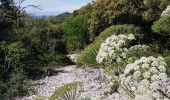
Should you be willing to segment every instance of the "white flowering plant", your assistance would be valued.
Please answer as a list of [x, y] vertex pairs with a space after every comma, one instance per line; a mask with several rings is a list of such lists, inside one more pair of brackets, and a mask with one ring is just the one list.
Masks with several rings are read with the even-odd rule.
[[132, 46], [129, 48], [128, 49], [127, 55], [128, 59], [128, 63], [134, 62], [137, 58], [138, 59], [143, 56], [147, 56], [151, 55], [151, 50], [149, 46], [145, 45], [136, 45]]
[[98, 53], [96, 57], [96, 61], [104, 66], [108, 66], [112, 67], [112, 68], [114, 71], [114, 73], [118, 73], [117, 74], [122, 72], [121, 68], [119, 67], [124, 67], [128, 61], [128, 48], [127, 50], [128, 45], [131, 41], [135, 39], [135, 36], [132, 34], [127, 35], [121, 34], [119, 35], [113, 35], [107, 38], [104, 43], [102, 43]]
[[117, 35], [112, 35], [112, 36], [107, 38], [104, 43], [102, 43], [97, 56], [96, 59], [98, 63], [108, 63], [110, 64], [117, 61], [118, 62], [122, 61], [121, 60], [121, 59], [125, 59], [126, 58], [126, 54], [127, 50], [126, 47], [129, 41], [130, 41], [135, 39], [134, 35], [131, 34], [127, 35], [119, 34], [121, 35], [115, 36]]
[[170, 16], [170, 5], [168, 6], [167, 7], [162, 13], [161, 16]]
[[139, 58], [142, 56], [146, 56], [150, 54], [150, 47], [145, 45], [137, 45], [129, 47], [129, 43], [133, 40], [135, 40], [135, 36], [132, 34], [127, 35], [121, 34], [117, 36], [116, 35], [112, 35], [112, 36], [107, 38], [104, 43], [102, 43], [98, 53], [96, 57], [96, 61], [99, 63], [104, 65], [105, 66], [111, 66], [114, 70], [116, 72], [122, 72], [122, 68], [119, 67], [125, 67], [126, 65], [126, 64], [130, 63]]
[[[163, 57], [158, 57], [156, 58], [152, 56], [148, 56], [150, 55], [150, 47], [145, 45], [137, 45], [129, 47], [127, 44], [132, 40], [136, 39], [135, 38], [132, 33], [129, 35], [117, 35], [119, 36], [114, 35], [110, 37], [107, 38], [105, 42], [101, 44], [101, 49], [100, 47], [99, 52], [96, 58], [97, 62], [101, 64], [110, 65], [107, 67], [105, 67], [107, 73], [112, 76], [113, 80], [113, 82], [118, 84], [125, 92], [128, 95], [134, 100], [140, 100], [138, 99], [145, 100], [169, 100], [170, 98], [170, 81], [164, 81], [162, 80], [168, 79], [166, 73], [166, 64]], [[119, 68], [121, 63], [123, 63], [123, 67], [117, 75], [114, 73], [113, 64], [116, 64]], [[159, 82], [161, 81], [162, 83]]]
[[158, 82], [167, 78], [166, 71], [166, 67], [165, 69], [166, 63], [165, 64], [164, 59], [161, 57], [156, 58], [152, 56], [148, 57], [143, 57], [140, 59], [135, 61], [134, 63], [128, 64], [127, 65], [124, 71], [124, 74], [120, 75], [120, 77], [121, 83], [125, 85], [128, 89], [129, 90], [135, 95], [135, 99], [138, 100], [139, 100], [140, 97], [143, 100], [144, 100], [144, 98], [148, 100], [168, 100], [170, 95], [166, 95], [166, 93], [163, 93], [159, 86]]

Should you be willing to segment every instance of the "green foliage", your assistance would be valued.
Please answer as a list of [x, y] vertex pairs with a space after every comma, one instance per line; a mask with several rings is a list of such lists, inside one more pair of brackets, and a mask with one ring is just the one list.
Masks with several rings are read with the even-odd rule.
[[78, 100], [79, 94], [81, 93], [77, 93], [82, 89], [82, 82], [72, 82], [74, 83], [69, 83], [64, 85], [61, 87], [60, 87], [55, 91], [54, 92], [50, 97], [44, 97], [40, 96], [33, 99], [35, 100], [47, 100], [45, 99], [52, 100]]
[[13, 71], [11, 75], [10, 74], [9, 84], [8, 82], [9, 87], [7, 87], [7, 91], [8, 89], [7, 93], [9, 96], [9, 97], [13, 98], [11, 97], [16, 97], [16, 96], [20, 97], [26, 95], [27, 95], [28, 91], [30, 91], [30, 85], [26, 79], [26, 74], [25, 76], [24, 71], [18, 68], [18, 70]]
[[63, 21], [65, 20], [64, 16], [69, 16], [67, 14], [56, 18], [44, 19], [39, 19], [33, 18], [24, 13], [25, 12], [21, 10], [22, 8], [17, 6], [17, 4], [13, 1], [15, 0], [0, 0], [0, 99], [4, 100], [13, 99], [13, 97], [26, 95], [27, 92], [30, 86], [29, 85], [27, 81], [27, 75], [32, 72], [28, 72], [32, 69], [38, 68], [40, 69], [42, 68], [38, 66], [45, 66], [47, 67], [57, 65], [57, 66], [66, 65], [70, 63], [72, 63], [71, 62], [67, 56], [66, 58], [66, 48], [65, 44], [63, 40]]
[[51, 23], [55, 24], [64, 23], [65, 19], [72, 15], [71, 13], [66, 12], [59, 15], [55, 16], [50, 16], [48, 19]]
[[[148, 34], [143, 37], [139, 42], [145, 42], [146, 41], [154, 45], [158, 48], [164, 48], [158, 51], [168, 51], [170, 40], [169, 38], [170, 28], [168, 27], [170, 23], [169, 21], [170, 17], [163, 17], [159, 19], [161, 13], [165, 8], [168, 4], [168, 0], [142, 0], [97, 0], [97, 1], [87, 5], [76, 11], [75, 10], [73, 14], [67, 13], [62, 14], [54, 17], [50, 17], [46, 19], [37, 18], [33, 18], [29, 16], [22, 11], [20, 7], [17, 7], [13, 0], [0, 0], [0, 99], [13, 99], [12, 97], [25, 95], [28, 91], [27, 76], [30, 70], [38, 67], [38, 69], [44, 69], [40, 66], [46, 67], [57, 65], [57, 66], [66, 65], [71, 63], [68, 57], [66, 57], [67, 51], [71, 52], [78, 51], [82, 49], [88, 44], [91, 39], [91, 41], [96, 40], [91, 44], [83, 51], [78, 59], [77, 65], [96, 65], [96, 55], [101, 43], [109, 36], [113, 34], [128, 34], [130, 33], [138, 35], [139, 28], [129, 24], [133, 24], [137, 26], [141, 27], [143, 33], [152, 33], [150, 27], [153, 21], [156, 21], [152, 27], [153, 31], [158, 34]], [[56, 94], [65, 93], [72, 88], [67, 85], [63, 87], [65, 92], [56, 92]], [[74, 84], [73, 88], [78, 88]], [[108, 26], [112, 26], [111, 27], [105, 30]], [[118, 25], [120, 24], [128, 24], [126, 25]], [[96, 35], [98, 37], [95, 39]], [[155, 20], [160, 19], [157, 21]], [[101, 31], [106, 30], [103, 32]]]
[[90, 39], [93, 40], [97, 36], [106, 28], [114, 24], [133, 24], [138, 25], [143, 28], [144, 28], [146, 32], [149, 31], [149, 28], [152, 24], [152, 22], [157, 20], [160, 16], [162, 12], [166, 7], [168, 4], [169, 0], [156, 0], [158, 1], [152, 0], [112, 0], [97, 0], [93, 5], [93, 9], [90, 20], [89, 19], [90, 25], [90, 29], [89, 27], [90, 33]]
[[66, 46], [68, 51], [74, 51], [79, 50], [84, 48], [88, 42], [88, 32], [87, 21], [84, 17], [76, 16], [78, 17], [72, 16], [70, 17], [66, 20], [64, 27], [64, 29], [65, 35], [64, 33], [64, 38], [66, 42]]
[[14, 43], [8, 44], [4, 42], [1, 42], [0, 47], [0, 55], [1, 53], [0, 62], [0, 94], [1, 98], [8, 99], [9, 99], [15, 96], [21, 96], [25, 95], [28, 91], [27, 84], [25, 79], [24, 70], [25, 64], [23, 62], [24, 59], [26, 54], [26, 50], [23, 48], [21, 43], [20, 42], [16, 42]]
[[8, 72], [11, 72], [11, 70], [19, 68], [22, 68], [24, 66], [22, 62], [20, 62], [24, 59], [26, 51], [24, 48], [23, 49], [21, 43], [19, 42], [12, 43], [8, 45], [7, 43], [3, 42], [1, 42], [0, 49], [1, 55], [0, 62], [1, 62], [0, 66], [1, 72], [0, 71], [1, 77], [3, 77], [4, 78], [8, 76]]
[[13, 41], [15, 38], [15, 29], [19, 27], [21, 23], [21, 16], [23, 16], [22, 11], [21, 12], [15, 4], [13, 0], [1, 0], [0, 3], [0, 41]]
[[157, 38], [155, 42], [158, 46], [159, 52], [165, 53], [167, 50], [170, 50], [170, 26], [169, 28], [170, 24], [170, 16], [165, 16], [161, 17], [158, 21], [154, 22], [154, 23], [152, 27], [152, 29], [156, 34], [154, 35], [158, 34], [158, 40]]
[[168, 57], [165, 57], [165, 61], [167, 64], [167, 74], [170, 75], [170, 56], [166, 56]]
[[162, 35], [169, 35], [170, 37], [170, 26], [169, 28], [170, 24], [170, 16], [163, 16], [165, 17], [161, 17], [158, 21], [154, 22], [154, 25], [152, 26], [152, 30], [157, 33], [160, 33]]
[[[27, 26], [27, 28], [20, 28], [17, 32], [17, 38], [21, 41], [23, 42], [25, 48], [27, 49], [28, 53], [28, 54], [26, 58], [27, 59], [26, 62], [28, 66], [28, 67], [41, 66], [51, 66], [55, 64], [58, 65], [65, 65], [70, 63], [69, 59], [63, 54], [66, 54], [66, 48], [65, 44], [63, 40], [63, 36], [64, 32], [63, 33], [63, 28], [62, 24], [53, 24], [44, 19], [33, 19], [30, 25]], [[67, 61], [69, 62], [66, 62]]]
[[139, 29], [138, 27], [134, 27], [133, 25], [114, 25], [108, 28], [104, 31], [96, 38], [94, 42], [87, 47], [85, 49], [78, 58], [77, 64], [80, 66], [84, 65], [88, 65], [96, 67], [93, 65], [97, 64], [96, 61], [96, 59], [97, 53], [99, 49], [102, 42], [104, 42], [105, 39], [110, 36], [114, 34], [116, 35], [121, 34], [136, 34], [137, 36]]
[[21, 17], [23, 17], [22, 11], [16, 6], [13, 0], [0, 0], [0, 99], [3, 100], [10, 100], [17, 96], [21, 96], [25, 95], [28, 91], [27, 85], [28, 85], [25, 79], [26, 79], [25, 74], [24, 67], [25, 69], [25, 64], [24, 60], [27, 54], [27, 50], [23, 47], [22, 42], [16, 40], [16, 29], [23, 25], [22, 20], [21, 22]]
[[91, 66], [97, 65], [96, 59], [95, 59], [97, 54], [97, 50], [99, 47], [94, 44], [96, 43], [93, 43], [91, 44], [85, 48], [83, 52], [82, 52], [78, 58], [77, 63], [77, 65], [82, 66], [86, 66], [87, 65], [93, 67]]
[[91, 18], [91, 14], [93, 10], [92, 11], [93, 7], [93, 4], [89, 3], [87, 5], [82, 7], [78, 10], [75, 10], [73, 13], [74, 16], [81, 16], [86, 18], [89, 19]]
[[65, 66], [69, 64], [72, 64], [72, 61], [67, 57], [65, 57], [67, 56], [63, 54], [51, 53], [47, 53], [49, 54], [44, 54], [41, 58], [41, 62], [44, 66], [45, 64], [47, 68], [48, 65], [49, 67], [52, 66]]
[[78, 93], [78, 89], [79, 87], [81, 91], [82, 85], [82, 83], [80, 82], [74, 82], [72, 83], [66, 84], [55, 91], [52, 95], [49, 100], [56, 100], [54, 99], [63, 100], [77, 100], [79, 95], [78, 95], [77, 91]]

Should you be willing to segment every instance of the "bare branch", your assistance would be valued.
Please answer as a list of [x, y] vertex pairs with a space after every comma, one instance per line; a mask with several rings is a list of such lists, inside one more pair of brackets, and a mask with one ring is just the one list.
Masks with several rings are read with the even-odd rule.
[[38, 7], [40, 7], [40, 5], [38, 6], [32, 5], [28, 5], [24, 7], [22, 7], [21, 11], [29, 7], [33, 7], [38, 9], [40, 10], [44, 10]]
[[41, 10], [43, 9], [40, 8], [40, 4], [39, 6], [33, 5], [28, 5], [24, 7], [21, 7], [21, 4], [27, 0], [20, 0], [14, 4], [18, 5], [19, 10], [23, 11], [25, 9], [29, 7], [33, 7], [38, 9]]
[[27, 0], [20, 0], [19, 2], [19, 6], [24, 2]]

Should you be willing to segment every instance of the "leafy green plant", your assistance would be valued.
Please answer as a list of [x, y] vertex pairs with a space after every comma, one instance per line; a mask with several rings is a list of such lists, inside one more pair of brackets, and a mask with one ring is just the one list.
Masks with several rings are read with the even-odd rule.
[[152, 26], [152, 30], [155, 32], [159, 33], [163, 35], [170, 35], [170, 26], [169, 28], [170, 24], [170, 16], [165, 16], [161, 17], [158, 21], [154, 22], [154, 25]]
[[0, 95], [4, 95], [0, 98], [6, 98], [7, 100], [12, 98], [13, 97], [17, 96], [21, 96], [25, 95], [28, 91], [28, 86], [25, 75], [25, 71], [24, 70], [25, 66], [24, 61], [23, 63], [26, 54], [26, 50], [23, 48], [21, 43], [20, 42], [16, 42], [9, 44], [5, 42], [1, 42], [0, 45], [0, 56], [1, 54], [0, 60], [1, 64], [0, 62]]
[[134, 26], [135, 25], [130, 25], [127, 24], [123, 25], [114, 25], [108, 28], [104, 31], [96, 38], [94, 42], [85, 48], [83, 52], [82, 52], [78, 58], [77, 63], [79, 66], [88, 65], [95, 67], [95, 66], [97, 63], [96, 64], [96, 59], [95, 59], [97, 55], [97, 53], [99, 49], [102, 42], [104, 42], [105, 39], [110, 36], [114, 34], [116, 35], [121, 34], [133, 34], [131, 33], [138, 35], [139, 28]]
[[66, 45], [67, 49], [70, 53], [70, 51], [76, 51], [77, 49], [77, 51], [84, 48], [86, 45], [88, 41], [88, 30], [87, 21], [84, 17], [80, 16], [72, 16], [68, 18], [67, 18], [65, 22], [64, 29], [64, 40], [66, 41]]
[[27, 29], [26, 27], [18, 29], [17, 32], [17, 39], [19, 39], [21, 41], [28, 52], [28, 54], [26, 58], [27, 67], [30, 68], [40, 66], [47, 67], [45, 66], [62, 65], [66, 65], [70, 63], [69, 59], [67, 58], [65, 54], [67, 53], [66, 46], [63, 39], [63, 33], [64, 35], [63, 29], [63, 25], [61, 24], [53, 24], [47, 20], [43, 19], [30, 19], [30, 21], [29, 21], [31, 25], [27, 25]]
[[82, 86], [82, 82], [72, 82], [74, 83], [70, 83], [66, 84], [63, 86], [59, 88], [55, 91], [54, 92], [50, 97], [46, 97], [40, 96], [33, 99], [37, 100], [78, 100], [78, 98], [80, 94], [79, 93], [81, 92]]
[[[158, 52], [165, 53], [165, 51], [170, 50], [170, 26], [169, 28], [170, 24], [170, 16], [164, 16], [162, 17], [158, 20], [155, 22], [154, 23], [152, 26], [152, 30], [156, 33], [158, 34], [157, 39], [155, 39], [155, 43], [154, 41], [155, 45], [159, 46], [158, 47], [159, 52], [158, 50]], [[157, 35], [155, 34], [154, 34], [155, 36]]]
[[82, 83], [80, 82], [74, 82], [72, 83], [66, 84], [62, 87], [61, 87], [54, 92], [52, 96], [51, 96], [49, 100], [56, 100], [54, 99], [63, 100], [77, 100], [79, 95], [78, 95], [77, 91], [78, 92], [79, 85], [81, 89], [82, 87]]

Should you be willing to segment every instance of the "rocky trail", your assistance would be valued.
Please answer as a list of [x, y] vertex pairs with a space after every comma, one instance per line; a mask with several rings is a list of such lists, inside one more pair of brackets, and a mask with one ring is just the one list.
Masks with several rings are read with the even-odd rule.
[[[110, 91], [113, 84], [111, 81], [111, 77], [110, 77], [105, 73], [104, 73], [103, 69], [97, 69], [87, 68], [83, 69], [81, 68], [77, 68], [76, 65], [71, 65], [69, 66], [63, 67], [58, 69], [54, 69], [59, 73], [56, 75], [52, 76], [37, 80], [33, 81], [34, 85], [35, 83], [34, 90], [35, 88], [35, 92], [34, 94], [30, 94], [30, 96], [23, 97], [23, 98], [17, 100], [35, 100], [33, 99], [37, 96], [47, 96], [47, 97], [51, 96], [54, 91], [65, 84], [70, 83], [76, 81], [83, 82], [83, 91], [81, 92], [80, 99], [78, 100], [126, 100], [126, 96], [125, 98], [120, 98], [118, 93], [111, 94], [107, 95], [104, 93]], [[85, 99], [85, 98], [89, 98], [90, 99]], [[121, 91], [120, 89], [120, 91], [119, 94]]]

